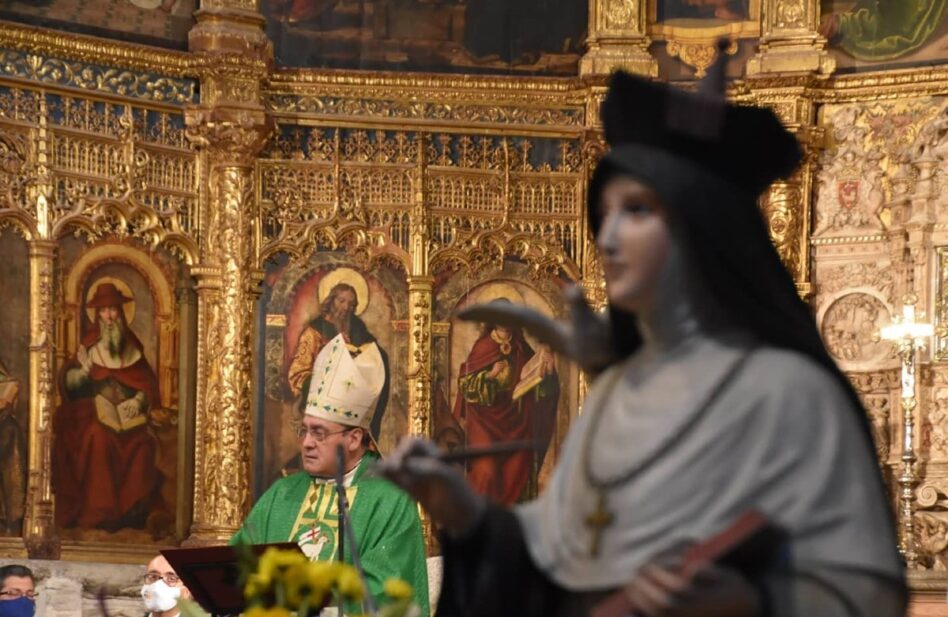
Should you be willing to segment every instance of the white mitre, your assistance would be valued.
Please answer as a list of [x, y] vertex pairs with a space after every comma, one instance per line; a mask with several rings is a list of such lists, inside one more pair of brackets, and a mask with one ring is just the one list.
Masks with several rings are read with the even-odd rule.
[[350, 353], [343, 335], [339, 334], [323, 346], [315, 360], [308, 394], [306, 399], [305, 414], [341, 424], [369, 429], [373, 418], [378, 400], [385, 383], [385, 368], [379, 348], [375, 342], [360, 347], [360, 353], [354, 358]]

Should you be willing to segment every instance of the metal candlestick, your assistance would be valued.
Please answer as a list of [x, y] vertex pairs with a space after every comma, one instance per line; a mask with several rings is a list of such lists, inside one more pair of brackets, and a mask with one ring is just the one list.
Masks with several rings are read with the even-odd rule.
[[903, 441], [901, 461], [901, 473], [898, 479], [900, 489], [899, 498], [899, 548], [908, 569], [916, 569], [918, 564], [918, 555], [914, 521], [915, 507], [915, 488], [918, 483], [916, 464], [917, 458], [914, 448], [914, 414], [919, 401], [916, 395], [916, 373], [918, 352], [933, 334], [933, 328], [931, 324], [917, 322], [915, 309], [918, 299], [913, 295], [908, 295], [904, 300], [902, 318], [881, 329], [881, 335], [883, 339], [892, 341], [896, 344], [901, 363], [901, 407], [903, 415]]

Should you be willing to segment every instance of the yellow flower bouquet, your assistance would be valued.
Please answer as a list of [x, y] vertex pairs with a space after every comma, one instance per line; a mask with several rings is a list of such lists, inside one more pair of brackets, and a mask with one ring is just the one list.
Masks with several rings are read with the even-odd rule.
[[[342, 600], [347, 605], [362, 603], [367, 592], [357, 569], [349, 564], [330, 562], [311, 562], [299, 551], [277, 549], [270, 547], [258, 559], [249, 551], [243, 551], [243, 589], [246, 602], [244, 617], [316, 617], [324, 608]], [[420, 612], [413, 600], [413, 588], [401, 579], [388, 579], [384, 585], [386, 600], [378, 610], [378, 617], [414, 617]], [[196, 617], [203, 614], [195, 604], [182, 601], [178, 603], [183, 617]], [[346, 616], [356, 617], [347, 610]]]

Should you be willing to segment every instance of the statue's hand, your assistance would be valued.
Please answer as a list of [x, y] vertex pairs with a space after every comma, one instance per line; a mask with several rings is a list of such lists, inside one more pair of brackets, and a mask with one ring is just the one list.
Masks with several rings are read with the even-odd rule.
[[510, 328], [521, 328], [537, 338], [554, 352], [572, 359], [584, 370], [596, 375], [615, 361], [613, 335], [608, 319], [592, 310], [579, 287], [573, 286], [566, 291], [565, 297], [570, 310], [569, 321], [557, 321], [528, 306], [503, 303], [480, 304], [468, 307], [458, 313], [459, 319], [495, 324]]
[[566, 290], [565, 297], [570, 310], [570, 356], [586, 371], [594, 375], [600, 373], [616, 361], [615, 344], [613, 339], [615, 334], [612, 329], [607, 316], [603, 313], [596, 313], [587, 302], [580, 287], [572, 286]]
[[457, 467], [440, 460], [438, 448], [431, 441], [410, 437], [401, 441], [394, 452], [378, 462], [375, 472], [396, 484], [417, 500], [430, 515], [433, 521], [452, 534], [461, 535], [475, 526], [483, 513], [486, 505], [483, 498], [474, 492]]

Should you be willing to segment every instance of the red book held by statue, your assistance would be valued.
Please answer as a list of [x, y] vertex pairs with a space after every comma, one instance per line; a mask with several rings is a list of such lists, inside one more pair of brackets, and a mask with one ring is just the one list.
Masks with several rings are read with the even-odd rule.
[[[701, 542], [691, 545], [684, 553], [680, 574], [688, 578], [708, 564], [717, 564], [747, 574], [762, 571], [775, 562], [786, 543], [787, 534], [758, 511], [748, 511], [723, 531]], [[590, 612], [590, 617], [625, 617], [635, 613], [635, 608], [624, 591], [620, 590], [607, 597]]]

